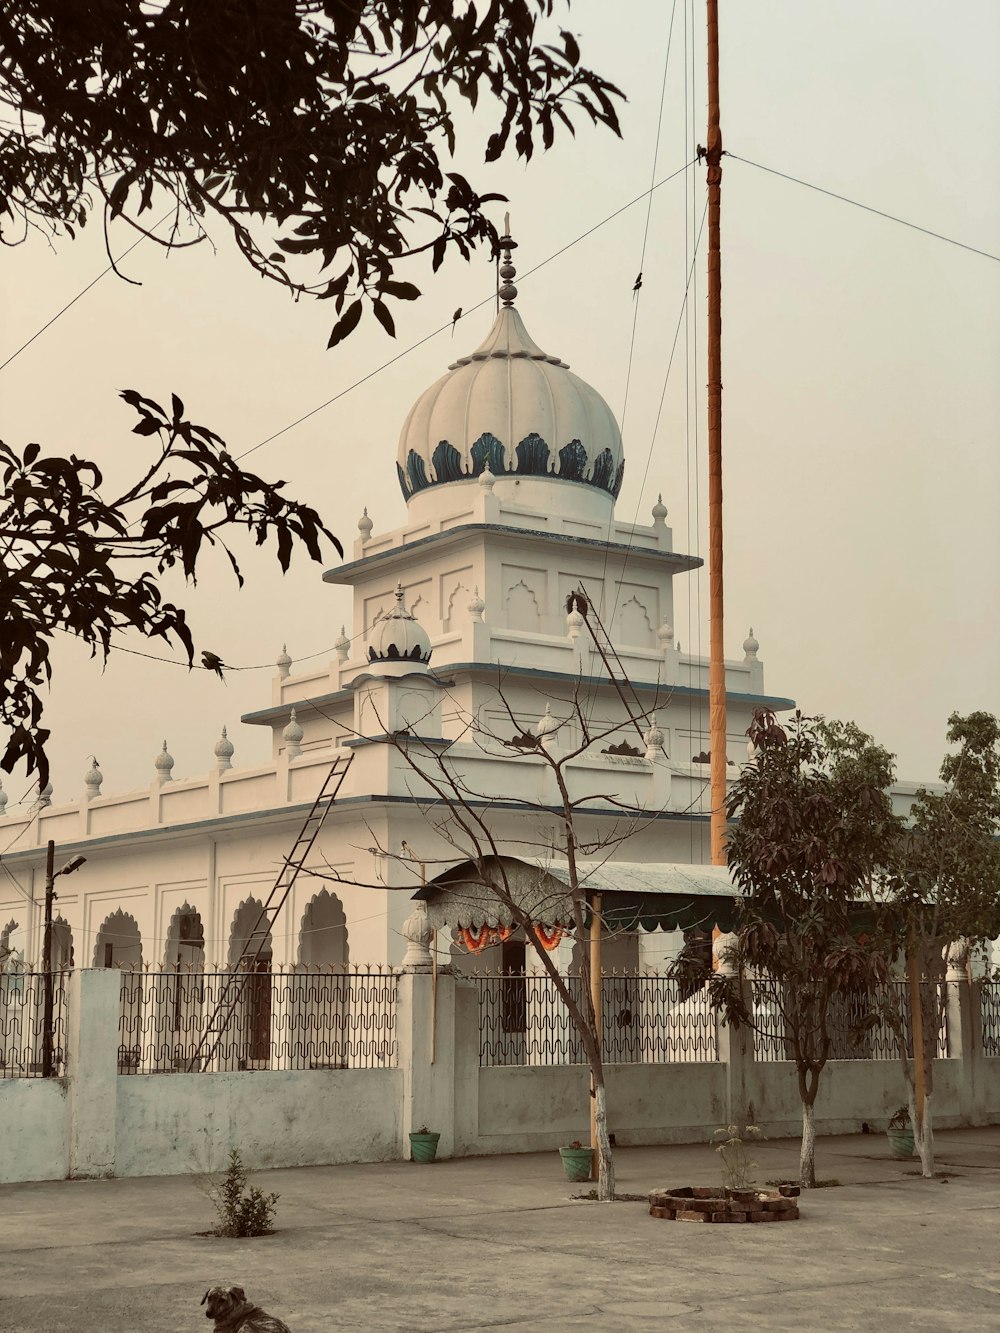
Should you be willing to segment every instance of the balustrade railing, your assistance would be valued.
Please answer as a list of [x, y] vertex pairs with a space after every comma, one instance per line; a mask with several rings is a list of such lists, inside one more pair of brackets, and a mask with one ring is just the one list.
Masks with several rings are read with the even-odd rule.
[[[691, 995], [675, 980], [657, 975], [611, 974], [602, 979], [602, 1055], [606, 1064], [716, 1061], [719, 1057], [716, 1020], [703, 989]], [[586, 1064], [585, 1044], [554, 981], [547, 974], [475, 974], [467, 978], [479, 988], [480, 1066], [534, 1066]], [[571, 998], [580, 1008], [584, 1007], [583, 983], [578, 975], [565, 977]]]
[[987, 1056], [1000, 1056], [1000, 979], [987, 979], [982, 982], [980, 990], [980, 1003], [982, 1038], [982, 1053]]
[[[30, 1078], [46, 1076], [45, 1059], [46, 974], [39, 972], [1, 971], [0, 976], [0, 1078]], [[65, 1045], [66, 1001], [69, 973], [55, 971], [51, 976], [51, 1057], [49, 1074], [57, 1077], [65, 1072]]]
[[[255, 971], [228, 973], [122, 971], [118, 1069], [121, 1074], [186, 1072], [190, 1067], [203, 1072], [385, 1068], [396, 1064], [396, 976], [389, 970]], [[201, 1046], [202, 1036], [221, 999], [233, 1015], [217, 1040]]]
[[[828, 1013], [827, 1024], [831, 1037], [830, 1059], [873, 1060], [893, 1060], [899, 1058], [896, 1039], [890, 1024], [884, 1016], [887, 1010], [899, 1014], [908, 1054], [912, 1056], [913, 1049], [910, 1023], [908, 982], [893, 981], [881, 998], [862, 991], [835, 998]], [[759, 1061], [781, 1061], [794, 1059], [791, 1036], [782, 1013], [780, 988], [774, 980], [756, 980], [751, 984], [754, 1028], [754, 1058]], [[935, 1058], [948, 1058], [949, 1040], [947, 1014], [947, 982], [935, 987], [938, 1019]], [[875, 1024], [865, 1021], [872, 1012], [878, 1016]], [[926, 996], [926, 988], [936, 983], [922, 983]]]

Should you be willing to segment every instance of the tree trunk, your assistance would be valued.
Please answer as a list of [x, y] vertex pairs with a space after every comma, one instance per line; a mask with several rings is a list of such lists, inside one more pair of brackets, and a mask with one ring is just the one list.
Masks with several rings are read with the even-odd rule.
[[802, 1106], [802, 1137], [800, 1153], [800, 1187], [805, 1188], [812, 1188], [816, 1186], [815, 1163], [815, 1139], [814, 1104], [803, 1101]]
[[927, 1178], [934, 1178], [934, 1145], [932, 1115], [932, 1094], [928, 1093], [924, 1096], [922, 1109], [923, 1114], [919, 1123], [914, 1113], [915, 1107], [911, 1092], [911, 1121], [914, 1133], [914, 1144], [920, 1159], [922, 1177]]
[[608, 1130], [606, 1086], [603, 1080], [603, 1069], [599, 1083], [595, 1080], [594, 1088], [598, 1159], [598, 1199], [602, 1201], [612, 1201], [615, 1196], [615, 1171]]

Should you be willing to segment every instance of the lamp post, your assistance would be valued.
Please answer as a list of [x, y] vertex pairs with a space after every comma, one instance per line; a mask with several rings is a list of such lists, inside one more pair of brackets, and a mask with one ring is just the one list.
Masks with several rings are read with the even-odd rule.
[[44, 995], [42, 1047], [42, 1077], [51, 1077], [53, 1072], [53, 1014], [54, 1004], [53, 981], [51, 966], [53, 911], [53, 904], [56, 897], [54, 882], [59, 875], [72, 873], [85, 863], [86, 858], [81, 855], [74, 856], [58, 871], [54, 870], [55, 846], [54, 840], [48, 840], [47, 848], [44, 914], [43, 952], [42, 962]]

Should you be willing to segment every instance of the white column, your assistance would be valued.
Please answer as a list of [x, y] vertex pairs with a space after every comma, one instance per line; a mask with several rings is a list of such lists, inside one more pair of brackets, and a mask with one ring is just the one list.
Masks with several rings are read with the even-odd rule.
[[117, 969], [76, 969], [71, 976], [67, 1021], [67, 1067], [70, 1126], [69, 1173], [71, 1178], [96, 1178], [113, 1176], [115, 1172], [116, 1146], [117, 1057], [122, 973]]

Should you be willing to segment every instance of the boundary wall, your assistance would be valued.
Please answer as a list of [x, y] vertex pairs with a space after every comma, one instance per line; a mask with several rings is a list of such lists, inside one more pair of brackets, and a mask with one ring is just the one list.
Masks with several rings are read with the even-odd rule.
[[[128, 1075], [117, 1072], [120, 975], [116, 970], [76, 970], [69, 985], [65, 1078], [0, 1078], [0, 1183], [54, 1179], [218, 1172], [235, 1146], [249, 1169], [406, 1159], [409, 1133], [425, 1126], [440, 1133], [439, 1157], [549, 1150], [590, 1133], [587, 1070], [579, 1065], [480, 1067], [478, 988], [447, 972], [415, 967], [399, 973], [396, 1013], [397, 1067]], [[753, 1121], [772, 1139], [801, 1132], [794, 1066], [788, 1061], [755, 1062], [751, 1034], [720, 1027], [718, 1061], [617, 1065], [608, 1067], [610, 1127], [619, 1145], [706, 1142], [719, 1125]], [[983, 1056], [978, 983], [956, 983], [950, 1000], [949, 1029], [952, 1057], [934, 1061], [934, 1118], [940, 1128], [1000, 1123], [1000, 1057]], [[833, 1060], [823, 1073], [815, 1114], [818, 1134], [859, 1132], [864, 1121], [879, 1131], [906, 1096], [903, 1075], [897, 1061]]]

